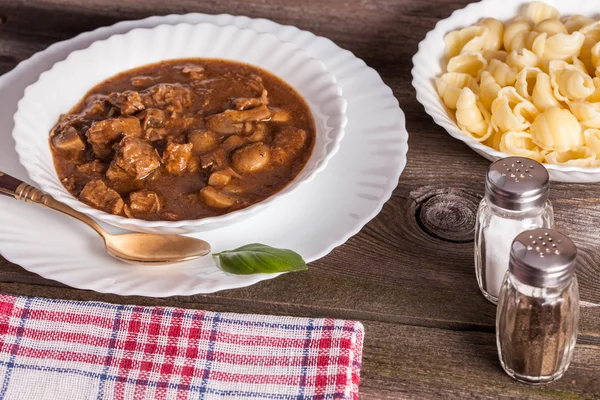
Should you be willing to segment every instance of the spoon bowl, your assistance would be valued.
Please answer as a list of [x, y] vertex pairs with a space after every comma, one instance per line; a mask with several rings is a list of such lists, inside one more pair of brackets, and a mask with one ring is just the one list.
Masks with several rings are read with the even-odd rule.
[[118, 235], [106, 235], [105, 240], [106, 248], [109, 254], [116, 258], [131, 264], [142, 265], [161, 265], [187, 261], [209, 254], [212, 251], [210, 245], [205, 241], [185, 236], [171, 235], [161, 235], [138, 233], [130, 233]]

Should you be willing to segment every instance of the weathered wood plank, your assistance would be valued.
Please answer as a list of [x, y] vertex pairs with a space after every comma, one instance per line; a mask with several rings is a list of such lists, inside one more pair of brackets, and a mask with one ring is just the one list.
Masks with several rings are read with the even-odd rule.
[[530, 386], [516, 383], [502, 371], [498, 359], [494, 334], [464, 331], [452, 331], [376, 323], [365, 323], [365, 331], [370, 343], [364, 350], [361, 389], [361, 398], [394, 399], [464, 399], [468, 398], [487, 399], [597, 399], [600, 395], [600, 381], [597, 368], [600, 361], [600, 349], [596, 346], [577, 344], [573, 362], [566, 374], [561, 380], [546, 386]]

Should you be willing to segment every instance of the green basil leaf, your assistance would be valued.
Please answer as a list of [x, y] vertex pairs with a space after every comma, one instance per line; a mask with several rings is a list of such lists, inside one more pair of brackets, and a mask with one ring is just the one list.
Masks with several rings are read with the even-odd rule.
[[307, 265], [300, 255], [291, 250], [274, 248], [263, 244], [249, 244], [233, 250], [228, 250], [213, 255], [219, 258], [220, 265], [223, 270], [230, 273], [240, 275], [246, 275], [260, 273], [275, 273], [307, 270]]

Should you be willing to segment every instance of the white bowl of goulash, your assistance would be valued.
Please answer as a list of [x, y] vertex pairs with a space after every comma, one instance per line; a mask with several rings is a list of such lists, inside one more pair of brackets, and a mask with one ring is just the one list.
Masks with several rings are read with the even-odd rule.
[[515, 0], [483, 0], [456, 11], [448, 18], [439, 22], [420, 44], [418, 53], [413, 58], [413, 83], [418, 99], [429, 115], [453, 137], [462, 141], [485, 158], [493, 160], [513, 155], [525, 156], [544, 163], [553, 180], [567, 182], [600, 182], [600, 21], [596, 16], [600, 7], [600, 1], [575, 1], [549, 0], [542, 2]]
[[162, 25], [152, 29], [138, 29], [94, 43], [86, 49], [74, 52], [40, 76], [39, 80], [27, 88], [14, 117], [16, 150], [31, 179], [44, 191], [75, 209], [110, 224], [132, 230], [157, 233], [187, 233], [216, 229], [240, 220], [298, 189], [325, 168], [338, 149], [344, 133], [346, 104], [333, 76], [326, 71], [323, 64], [295, 45], [282, 41], [273, 35], [230, 26], [203, 24]]

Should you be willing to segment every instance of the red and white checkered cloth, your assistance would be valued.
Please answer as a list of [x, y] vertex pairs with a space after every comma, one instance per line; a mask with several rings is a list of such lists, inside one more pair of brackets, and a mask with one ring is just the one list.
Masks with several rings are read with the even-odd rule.
[[83, 399], [284, 399], [354, 399], [358, 397], [359, 375], [364, 331], [361, 322], [339, 320], [249, 315], [163, 307], [144, 307], [0, 295], [0, 399], [64, 400]]

